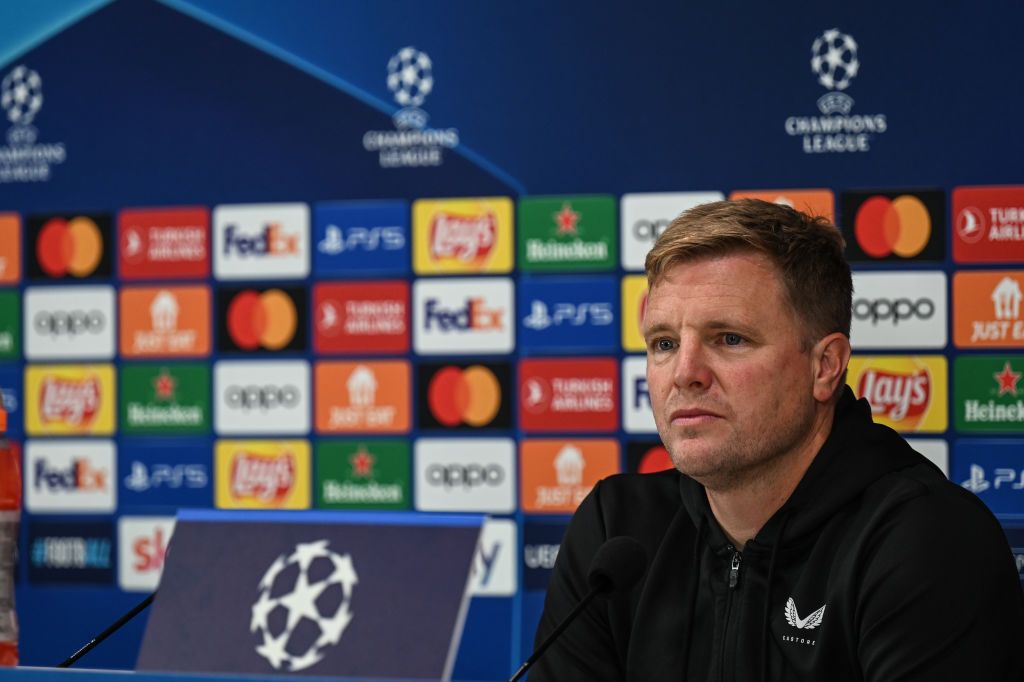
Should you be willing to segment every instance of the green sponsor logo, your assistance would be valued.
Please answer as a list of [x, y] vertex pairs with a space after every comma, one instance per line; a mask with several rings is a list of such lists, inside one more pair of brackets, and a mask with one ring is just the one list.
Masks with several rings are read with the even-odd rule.
[[967, 432], [1024, 432], [1024, 355], [1008, 356], [966, 356], [956, 358], [954, 366], [954, 397], [956, 430]]
[[120, 421], [122, 432], [129, 434], [197, 434], [210, 432], [210, 383], [209, 366], [201, 364], [148, 364], [123, 364], [120, 372], [121, 386]]
[[409, 509], [410, 460], [408, 443], [400, 440], [347, 440], [319, 442], [315, 447], [316, 471], [316, 507], [332, 509]]
[[8, 290], [0, 292], [0, 360], [9, 360], [18, 359], [21, 351], [20, 342], [20, 321], [21, 317], [19, 292]]
[[610, 196], [577, 196], [567, 197], [525, 198], [520, 200], [518, 208], [518, 252], [520, 268], [525, 271], [597, 270], [614, 268], [617, 260], [617, 228], [615, 199]]

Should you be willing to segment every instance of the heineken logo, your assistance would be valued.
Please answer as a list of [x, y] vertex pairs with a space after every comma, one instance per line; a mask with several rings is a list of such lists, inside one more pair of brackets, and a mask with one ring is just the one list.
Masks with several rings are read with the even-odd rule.
[[602, 196], [584, 196], [555, 198], [526, 198], [521, 200], [519, 208], [520, 258], [523, 269], [547, 270], [560, 269], [609, 269], [615, 266], [617, 237], [616, 211], [613, 198]]
[[336, 441], [317, 444], [317, 475], [318, 507], [326, 508], [373, 509], [400, 509], [409, 507], [409, 454], [407, 444], [401, 441], [375, 441], [370, 443], [351, 441]]
[[970, 432], [1024, 432], [1024, 385], [1020, 382], [1024, 374], [1024, 356], [1017, 355], [1008, 357], [970, 356], [957, 357], [955, 364], [954, 399], [956, 414], [957, 429]]
[[134, 364], [121, 367], [121, 427], [125, 433], [136, 434], [197, 434], [209, 431], [209, 367], [199, 363], [189, 363], [164, 366], [153, 364]]

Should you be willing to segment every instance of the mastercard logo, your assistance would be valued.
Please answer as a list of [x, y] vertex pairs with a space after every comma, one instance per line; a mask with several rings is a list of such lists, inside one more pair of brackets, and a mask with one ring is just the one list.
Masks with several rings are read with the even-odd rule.
[[429, 382], [427, 397], [428, 405], [433, 416], [442, 426], [455, 427], [463, 424], [474, 427], [485, 426], [494, 420], [502, 406], [502, 392], [500, 383], [495, 375], [489, 368], [479, 365], [474, 365], [464, 368], [449, 366], [445, 367], [436, 372]]
[[874, 258], [883, 258], [892, 254], [904, 258], [916, 257], [928, 244], [932, 230], [931, 218], [925, 204], [917, 197], [910, 195], [901, 195], [891, 199], [883, 196], [874, 196], [866, 200], [858, 209], [855, 220], [854, 233], [858, 244], [865, 254]]
[[36, 257], [40, 267], [50, 277], [88, 277], [98, 268], [103, 255], [104, 244], [102, 234], [96, 223], [90, 218], [80, 216], [71, 219], [55, 218], [48, 220], [41, 228], [36, 243]]
[[263, 292], [248, 290], [238, 293], [229, 304], [227, 312], [227, 328], [232, 341], [242, 350], [255, 350], [261, 348], [268, 350], [282, 350], [294, 339], [298, 324], [298, 315], [295, 305], [290, 296], [280, 289], [270, 289]]

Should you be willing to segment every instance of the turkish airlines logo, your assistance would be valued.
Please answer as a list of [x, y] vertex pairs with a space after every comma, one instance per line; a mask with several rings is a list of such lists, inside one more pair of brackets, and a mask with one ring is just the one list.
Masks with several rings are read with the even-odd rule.
[[957, 238], [953, 244], [953, 259], [958, 262], [1013, 262], [1024, 260], [1024, 186], [1008, 186], [1004, 187], [960, 187], [954, 189], [952, 205], [955, 217], [954, 228]]
[[425, 394], [421, 394], [420, 411], [422, 428], [497, 428], [506, 429], [511, 428], [511, 412], [509, 406], [509, 387], [510, 366], [504, 363], [487, 365], [475, 364], [423, 365], [419, 366], [419, 385], [425, 388]]
[[587, 360], [522, 360], [520, 366], [520, 424], [523, 429], [541, 431], [589, 430], [612, 431], [618, 428], [617, 400], [618, 390], [618, 368], [614, 358]]
[[305, 203], [281, 204], [217, 206], [214, 210], [214, 274], [219, 279], [279, 278], [300, 279], [308, 276], [310, 267], [309, 240], [310, 227], [309, 208]]
[[373, 362], [319, 362], [315, 369], [316, 402], [316, 431], [328, 433], [400, 433], [410, 430], [410, 364], [403, 360]]
[[111, 241], [111, 216], [97, 214], [68, 217], [32, 217], [28, 218], [29, 246], [35, 257], [28, 262], [28, 275], [35, 279], [53, 279], [99, 277], [109, 277], [112, 273], [109, 245]]
[[310, 429], [309, 402], [310, 371], [308, 362], [298, 360], [294, 361], [242, 362], [225, 361], [216, 363], [214, 370], [214, 389], [217, 400], [215, 414], [215, 427], [218, 433], [229, 434], [253, 433], [258, 434], [304, 434]]
[[510, 279], [452, 279], [440, 281], [416, 280], [413, 291], [415, 319], [414, 349], [421, 354], [449, 354], [454, 351], [508, 353], [514, 349], [513, 287]]
[[24, 295], [25, 354], [29, 360], [62, 359], [109, 359], [114, 355], [114, 335], [113, 331], [115, 311], [113, 288], [108, 286], [85, 287], [28, 287]]
[[378, 282], [344, 283], [318, 283], [313, 290], [314, 322], [315, 326], [314, 349], [320, 353], [361, 353], [376, 354], [409, 352], [409, 284], [404, 281], [382, 281]]
[[119, 214], [119, 274], [124, 279], [171, 279], [206, 278], [209, 273], [209, 211], [204, 207], [160, 209], [126, 209]]
[[217, 292], [219, 308], [222, 312], [218, 317], [219, 332], [218, 345], [221, 351], [301, 351], [306, 349], [307, 338], [305, 321], [306, 313], [305, 295], [300, 287], [249, 289], [223, 289]]
[[450, 511], [511, 513], [515, 508], [515, 493], [516, 487], [514, 465], [515, 457], [513, 440], [504, 439], [418, 439], [415, 444], [414, 458], [416, 475], [415, 496], [416, 509], [426, 511]]

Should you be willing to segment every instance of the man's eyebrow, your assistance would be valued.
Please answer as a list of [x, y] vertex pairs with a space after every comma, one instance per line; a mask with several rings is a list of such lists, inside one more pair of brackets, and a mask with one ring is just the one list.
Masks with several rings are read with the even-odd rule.
[[652, 334], [672, 331], [673, 327], [669, 324], [664, 322], [659, 322], [649, 327], [645, 326], [641, 329], [642, 333], [645, 337]]

